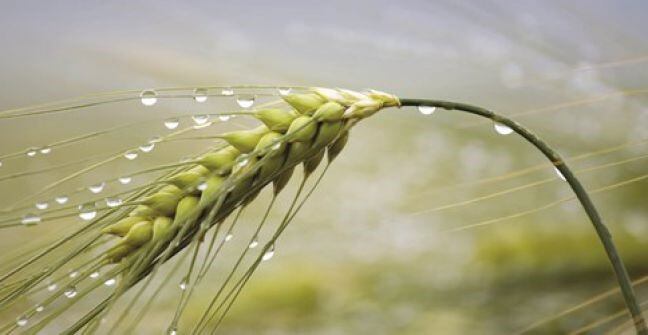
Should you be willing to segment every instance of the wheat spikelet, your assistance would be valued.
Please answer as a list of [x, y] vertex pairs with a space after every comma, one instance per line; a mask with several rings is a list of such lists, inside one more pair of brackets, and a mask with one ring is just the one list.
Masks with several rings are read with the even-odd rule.
[[[82, 297], [90, 294], [102, 283], [111, 288], [107, 297], [65, 331], [71, 332], [96, 330], [102, 318], [114, 305], [117, 299], [139, 283], [144, 282], [137, 298], [163, 264], [179, 253], [193, 255], [182, 286], [183, 293], [169, 328], [170, 333], [175, 333], [180, 318], [197, 282], [201, 280], [234, 228], [240, 214], [266, 186], [272, 186], [272, 199], [251, 240], [194, 330], [201, 333], [210, 324], [218, 324], [260, 261], [272, 257], [274, 242], [312, 192], [314, 187], [297, 203], [307, 180], [326, 157], [327, 167], [345, 147], [351, 129], [357, 122], [385, 107], [399, 106], [396, 96], [376, 91], [361, 93], [339, 89], [312, 88], [302, 93], [282, 95], [287, 108], [262, 108], [247, 113], [261, 122], [261, 126], [251, 129], [222, 133], [212, 137], [225, 141], [223, 145], [186, 162], [159, 167], [153, 170], [172, 170], [154, 182], [125, 192], [132, 196], [116, 203], [88, 225], [74, 231], [62, 239], [24, 260], [1, 278], [0, 310], [16, 304], [25, 296], [48, 290], [45, 298], [34, 307], [19, 315], [15, 323], [8, 323], [0, 329], [9, 332], [17, 330], [33, 333], [47, 329], [48, 325]], [[299, 165], [303, 166], [303, 177], [293, 203], [271, 239], [263, 246], [255, 262], [229, 291], [225, 289], [248, 250], [257, 247], [259, 234], [277, 197], [282, 191]], [[47, 282], [61, 267], [74, 264], [76, 273], [55, 278], [59, 285], [55, 287]], [[224, 226], [229, 216], [235, 216], [223, 241], [216, 247], [217, 235], [225, 230]], [[129, 325], [115, 324], [110, 332], [131, 331], [140, 316]], [[71, 253], [59, 254], [60, 246], [72, 240], [77, 242]], [[201, 266], [197, 264], [198, 251], [204, 245], [208, 248]], [[98, 279], [83, 289], [76, 289], [88, 277]], [[35, 265], [45, 259], [51, 259], [50, 265], [40, 269]], [[55, 210], [48, 210], [48, 214], [60, 214], [74, 205]], [[124, 320], [133, 305], [132, 301], [118, 320]], [[5, 210], [9, 215], [26, 207], [14, 207]], [[23, 224], [39, 223], [45, 216], [31, 221], [23, 219]], [[105, 183], [89, 187], [91, 192], [102, 189]], [[93, 253], [92, 259], [80, 263], [81, 257]], [[122, 154], [128, 159], [137, 153], [127, 151]], [[213, 236], [208, 243], [206, 236], [213, 229]], [[90, 213], [93, 219], [97, 212], [95, 207]], [[8, 226], [14, 218], [2, 221]], [[57, 306], [43, 312], [46, 306]], [[142, 100], [151, 98], [142, 93]], [[63, 296], [71, 299], [61, 302]]]

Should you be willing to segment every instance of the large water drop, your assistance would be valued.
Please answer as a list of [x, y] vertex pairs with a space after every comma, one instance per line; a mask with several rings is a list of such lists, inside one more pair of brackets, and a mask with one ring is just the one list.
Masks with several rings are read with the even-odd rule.
[[513, 131], [511, 128], [503, 124], [495, 122], [497, 123], [494, 124], [494, 128], [497, 133], [503, 135], [508, 135], [512, 133]]
[[202, 88], [198, 88], [194, 90], [194, 95], [193, 97], [195, 101], [201, 103], [207, 101], [208, 97], [208, 93], [207, 89]]
[[124, 152], [124, 157], [129, 160], [133, 160], [137, 158], [138, 156], [138, 155], [137, 151], [133, 150], [129, 151], [128, 150], [125, 154]]
[[209, 120], [209, 115], [202, 114], [200, 115], [194, 115], [193, 114], [192, 119], [196, 125], [202, 125], [206, 124]]
[[80, 205], [79, 208], [79, 217], [84, 220], [87, 221], [94, 219], [96, 217], [97, 211], [93, 203], [87, 203], [86, 204]]
[[55, 201], [59, 204], [64, 204], [68, 202], [69, 198], [69, 197], [65, 195], [63, 195], [55, 197]]
[[105, 186], [105, 182], [100, 182], [102, 183], [95, 184], [88, 187], [88, 190], [93, 193], [96, 194], [102, 192]]
[[255, 101], [255, 96], [253, 95], [238, 95], [236, 99], [238, 105], [243, 108], [248, 108], [252, 107]]
[[140, 151], [145, 152], [143, 153], [148, 153], [152, 151], [153, 150], [155, 146], [155, 142], [150, 142], [149, 140], [149, 142], [140, 146], [139, 147]]
[[267, 261], [271, 259], [274, 255], [275, 251], [274, 243], [270, 248], [270, 249], [266, 251], [262, 257], [262, 261]]
[[121, 205], [122, 205], [123, 202], [121, 198], [115, 197], [108, 197], [110, 198], [106, 198], [105, 201], [107, 206], [112, 208], [113, 207], [117, 207]]
[[172, 130], [177, 128], [179, 125], [179, 119], [177, 118], [170, 118], [165, 120], [164, 121], [164, 126], [168, 129]]
[[155, 91], [151, 90], [144, 90], [140, 95], [141, 103], [145, 106], [153, 106], [157, 101], [157, 94]]
[[425, 115], [429, 115], [433, 114], [436, 110], [436, 107], [430, 106], [419, 106], [418, 109], [421, 114]]

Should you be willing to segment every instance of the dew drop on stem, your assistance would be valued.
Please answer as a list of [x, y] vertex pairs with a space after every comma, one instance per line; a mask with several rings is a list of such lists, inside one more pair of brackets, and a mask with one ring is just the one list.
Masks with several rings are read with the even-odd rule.
[[202, 103], [207, 101], [208, 97], [208, 93], [207, 89], [203, 88], [196, 88], [194, 91], [193, 99], [197, 102]]
[[31, 213], [24, 215], [21, 220], [21, 224], [28, 226], [35, 225], [41, 222], [41, 217], [35, 214]]
[[96, 217], [97, 211], [95, 205], [91, 203], [85, 203], [87, 204], [80, 205], [79, 208], [79, 216], [82, 220], [87, 221], [94, 219]]
[[255, 101], [255, 96], [253, 95], [238, 95], [236, 99], [238, 105], [243, 108], [248, 108], [252, 107]]
[[124, 157], [129, 160], [133, 160], [137, 158], [138, 156], [138, 155], [137, 151], [133, 150], [129, 151], [128, 150], [125, 154], [124, 152]]
[[274, 243], [264, 254], [262, 257], [262, 261], [267, 261], [271, 259], [274, 255], [275, 251], [275, 248]]
[[69, 198], [69, 197], [65, 195], [61, 195], [56, 197], [55, 196], [55, 201], [59, 204], [64, 204], [68, 202]]
[[76, 287], [74, 286], [69, 286], [71, 287], [66, 288], [64, 292], [63, 291], [64, 296], [71, 299], [72, 298], [74, 298], [77, 294], [78, 293]]
[[88, 189], [91, 193], [96, 194], [102, 192], [105, 186], [105, 182], [100, 182], [102, 183], [94, 184], [88, 187]]
[[425, 115], [429, 115], [433, 114], [436, 110], [436, 107], [430, 106], [419, 106], [418, 109], [421, 114]]
[[152, 106], [156, 104], [157, 100], [157, 93], [153, 90], [144, 90], [140, 95], [141, 103], [145, 106]]
[[495, 122], [497, 123], [494, 124], [494, 128], [497, 133], [501, 135], [508, 135], [514, 132], [513, 131], [510, 127], [509, 127], [503, 124]]
[[23, 316], [22, 316], [16, 319], [16, 325], [19, 327], [23, 327], [27, 325], [28, 321], [27, 317]]
[[165, 120], [164, 121], [164, 126], [168, 129], [172, 130], [177, 128], [179, 125], [179, 119], [177, 118], [170, 118]]

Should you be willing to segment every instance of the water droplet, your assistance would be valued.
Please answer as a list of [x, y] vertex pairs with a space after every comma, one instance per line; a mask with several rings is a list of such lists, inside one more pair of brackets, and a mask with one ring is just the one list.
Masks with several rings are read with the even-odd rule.
[[221, 94], [225, 96], [232, 96], [234, 94], [234, 90], [231, 88], [224, 88], [223, 90], [222, 88]]
[[436, 107], [430, 106], [418, 106], [418, 109], [421, 114], [425, 115], [429, 115], [433, 114], [436, 110]]
[[105, 185], [105, 182], [100, 182], [102, 183], [95, 184], [88, 187], [88, 190], [93, 193], [96, 194], [100, 193], [104, 189]]
[[187, 287], [187, 283], [186, 280], [184, 280], [180, 282], [179, 287], [180, 289], [184, 291], [184, 289], [185, 291]]
[[70, 278], [74, 278], [78, 276], [79, 274], [79, 272], [78, 271], [74, 271], [70, 273], [69, 276]]
[[26, 153], [26, 154], [28, 157], [32, 157], [36, 156], [37, 152], [37, 149], [33, 148], [30, 148]]
[[145, 90], [140, 94], [141, 102], [144, 106], [153, 106], [157, 101], [157, 94], [155, 91], [151, 90]]
[[130, 151], [126, 151], [128, 152], [124, 153], [124, 157], [129, 160], [133, 160], [137, 158], [138, 156], [138, 155], [137, 151], [132, 150]]
[[162, 141], [162, 138], [159, 136], [153, 136], [155, 137], [151, 137], [148, 141], [148, 143], [158, 143]]
[[57, 289], [57, 287], [58, 287], [56, 283], [51, 283], [47, 286], [47, 290], [51, 292]]
[[200, 129], [205, 128], [211, 126], [211, 124], [213, 123], [209, 122], [201, 125], [195, 125], [194, 124], [193, 129]]
[[230, 119], [230, 115], [221, 115], [218, 117], [220, 121], [225, 122], [229, 120]]
[[279, 150], [281, 148], [282, 144], [280, 141], [278, 141], [272, 145], [271, 149], [274, 150]]
[[129, 184], [132, 180], [132, 178], [127, 176], [123, 176], [125, 177], [120, 177], [119, 176], [118, 181], [123, 185]]
[[28, 321], [27, 317], [23, 316], [17, 318], [16, 323], [17, 326], [22, 327], [26, 325], [27, 325]]
[[37, 202], [35, 205], [36, 208], [40, 210], [44, 210], [48, 208], [49, 204], [46, 202]]
[[97, 279], [100, 275], [101, 274], [97, 271], [93, 272], [88, 276], [93, 279]]
[[205, 191], [207, 188], [208, 184], [205, 182], [200, 182], [202, 183], [198, 184], [197, 189], [200, 191]]
[[41, 222], [41, 217], [35, 214], [31, 213], [24, 215], [21, 220], [21, 224], [29, 226], [30, 225], [35, 225]]
[[168, 129], [173, 130], [171, 129], [176, 129], [179, 125], [179, 119], [177, 118], [171, 118], [164, 120], [164, 126]]
[[155, 146], [155, 142], [151, 142], [149, 141], [148, 143], [143, 145], [139, 146], [139, 148], [142, 152], [147, 153], [151, 152], [154, 148]]
[[48, 146], [44, 146], [46, 147], [43, 147], [39, 150], [41, 154], [49, 154], [52, 150], [52, 148]]
[[95, 218], [97, 213], [95, 206], [91, 203], [87, 203], [79, 206], [79, 217], [84, 220], [87, 221], [91, 220]]
[[249, 248], [252, 249], [258, 246], [259, 243], [257, 239], [256, 238], [249, 244]]
[[228, 234], [226, 235], [224, 240], [226, 241], [224, 242], [227, 242], [231, 240], [232, 240], [233, 236], [233, 234], [229, 233], [231, 234]]
[[64, 204], [68, 202], [69, 198], [69, 197], [65, 195], [63, 195], [55, 197], [55, 201], [59, 204]]
[[253, 95], [238, 95], [236, 99], [238, 105], [243, 108], [248, 108], [252, 106], [254, 104], [255, 100], [255, 96]]
[[512, 133], [513, 131], [511, 128], [503, 124], [499, 123], [495, 123], [494, 126], [495, 131], [499, 134], [503, 135], [507, 135]]
[[77, 294], [78, 293], [76, 289], [77, 288], [73, 286], [69, 286], [71, 287], [66, 288], [63, 294], [68, 298], [74, 298]]
[[3, 165], [3, 164], [0, 160], [0, 167], [4, 166]]
[[289, 87], [281, 87], [277, 89], [280, 95], [284, 96], [289, 95], [292, 89]]
[[122, 205], [123, 202], [122, 199], [115, 197], [110, 197], [105, 199], [106, 205], [109, 207], [117, 207], [121, 205]]
[[42, 305], [37, 305], [35, 308], [35, 312], [39, 313], [43, 311], [44, 310], [44, 306]]
[[554, 167], [555, 172], [560, 179], [564, 181], [566, 181], [566, 178], [565, 177], [560, 170], [556, 167]]
[[240, 155], [237, 163], [239, 167], [243, 167], [249, 163], [249, 159], [247, 155]]
[[267, 261], [271, 259], [274, 255], [275, 251], [274, 243], [270, 248], [270, 249], [266, 251], [262, 257], [262, 261]]
[[202, 88], [198, 88], [194, 90], [194, 100], [197, 102], [201, 103], [207, 101], [208, 97], [208, 93], [207, 89]]
[[167, 335], [177, 335], [178, 333], [176, 328], [170, 328], [167, 333], [169, 334]]
[[116, 281], [116, 279], [115, 278], [111, 278], [107, 280], [104, 283], [104, 285], [109, 287], [115, 285]]
[[209, 115], [206, 115], [203, 114], [199, 115], [194, 115], [193, 114], [192, 119], [196, 125], [202, 125], [206, 124], [209, 120]]

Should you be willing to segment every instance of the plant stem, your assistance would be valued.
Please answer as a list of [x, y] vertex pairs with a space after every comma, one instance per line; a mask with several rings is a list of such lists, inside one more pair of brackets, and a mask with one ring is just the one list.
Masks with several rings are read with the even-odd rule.
[[562, 174], [574, 192], [592, 223], [612, 265], [626, 305], [633, 319], [637, 334], [648, 335], [648, 329], [640, 309], [626, 268], [616, 248], [611, 235], [595, 207], [586, 190], [555, 150], [528, 129], [513, 120], [483, 108], [462, 103], [424, 99], [401, 99], [401, 106], [423, 106], [436, 107], [448, 110], [455, 110], [473, 114], [487, 118], [510, 128], [525, 139], [543, 153]]

